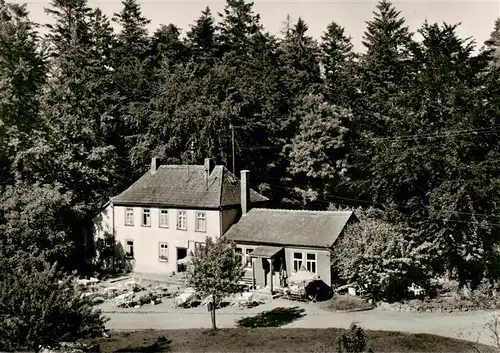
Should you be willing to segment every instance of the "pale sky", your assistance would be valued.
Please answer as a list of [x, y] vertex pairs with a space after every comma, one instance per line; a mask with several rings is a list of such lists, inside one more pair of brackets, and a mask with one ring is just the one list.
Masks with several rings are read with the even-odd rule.
[[[371, 19], [377, 2], [373, 0], [362, 1], [358, 0], [255, 0], [254, 10], [260, 14], [262, 23], [269, 32], [278, 34], [288, 13], [295, 21], [300, 15], [309, 26], [309, 34], [314, 37], [319, 38], [330, 22], [335, 21], [346, 28], [347, 33], [352, 36], [354, 46], [356, 51], [363, 51], [361, 42], [364, 31], [366, 27], [365, 22]], [[412, 31], [417, 30], [426, 19], [430, 22], [446, 22], [452, 24], [461, 22], [458, 32], [462, 37], [474, 37], [481, 47], [493, 29], [495, 19], [500, 17], [500, 0], [438, 1], [416, 1], [400, 0], [393, 2], [405, 18]], [[204, 8], [208, 5], [217, 20], [217, 12], [222, 12], [225, 1], [221, 0], [202, 1], [198, 0], [179, 1], [171, 0], [139, 0], [144, 16], [151, 20], [150, 31], [154, 31], [159, 25], [173, 23], [185, 31], [197, 19]], [[18, 3], [28, 3], [28, 9], [33, 20], [39, 23], [46, 23], [51, 20], [44, 12], [44, 8], [49, 5], [49, 0], [9, 0]], [[109, 16], [121, 10], [120, 0], [89, 0], [90, 6], [100, 8]]]

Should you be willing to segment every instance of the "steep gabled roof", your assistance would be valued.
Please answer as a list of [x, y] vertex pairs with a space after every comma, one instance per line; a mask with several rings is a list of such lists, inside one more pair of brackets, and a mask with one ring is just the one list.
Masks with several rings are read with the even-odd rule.
[[295, 210], [261, 209], [257, 208], [251, 210], [246, 214], [234, 225], [225, 234], [228, 238], [237, 242], [249, 242], [259, 244], [266, 244], [296, 246], [329, 248], [333, 245], [349, 221], [355, 218], [353, 211], [309, 211]]
[[[208, 179], [208, 190], [204, 166], [196, 165], [161, 165], [155, 173], [147, 172], [124, 192], [112, 198], [113, 204], [142, 205], [155, 205], [167, 207], [206, 208], [216, 208], [240, 205], [240, 180], [236, 177], [223, 166], [215, 166]], [[254, 190], [250, 190], [250, 200], [252, 204], [269, 200]]]

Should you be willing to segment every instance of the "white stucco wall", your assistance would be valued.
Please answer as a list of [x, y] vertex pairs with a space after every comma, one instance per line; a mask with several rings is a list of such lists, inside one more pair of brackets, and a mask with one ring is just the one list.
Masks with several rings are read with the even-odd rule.
[[316, 274], [320, 276], [320, 279], [324, 282], [329, 286], [331, 286], [331, 275], [330, 252], [327, 250], [323, 250], [306, 248], [296, 248], [286, 247], [285, 250], [286, 264], [288, 271], [289, 276], [293, 273], [294, 265], [293, 257], [293, 253], [298, 252], [303, 253], [303, 264], [305, 267], [305, 259], [307, 253], [316, 255]]
[[[207, 236], [216, 237], [220, 236], [221, 230], [221, 212], [214, 210], [179, 210], [187, 212], [187, 230], [177, 230], [177, 209], [168, 208], [169, 217], [168, 228], [159, 227], [160, 208], [150, 208], [151, 218], [151, 226], [142, 226], [142, 207], [114, 206], [114, 226], [116, 241], [122, 242], [123, 248], [127, 249], [127, 241], [133, 241], [134, 251], [134, 272], [169, 274], [177, 271], [177, 247], [190, 249], [194, 251], [196, 242], [204, 243]], [[109, 209], [105, 209], [99, 217], [103, 225], [95, 228], [108, 229], [112, 233], [113, 225], [112, 217], [113, 213], [111, 205]], [[196, 212], [206, 212], [206, 232], [195, 231]], [[166, 243], [168, 247], [168, 262], [160, 261], [159, 256], [160, 243]], [[125, 224], [125, 213], [127, 208], [133, 208], [134, 226]], [[97, 236], [102, 235], [103, 231], [96, 231]]]

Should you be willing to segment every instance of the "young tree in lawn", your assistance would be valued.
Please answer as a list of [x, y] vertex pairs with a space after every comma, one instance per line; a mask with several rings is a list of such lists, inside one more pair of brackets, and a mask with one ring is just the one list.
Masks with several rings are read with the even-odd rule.
[[66, 276], [59, 272], [56, 265], [51, 265], [40, 257], [35, 257], [23, 252], [12, 258], [1, 257], [0, 284], [0, 337], [0, 351], [28, 351], [41, 352], [44, 348], [55, 349], [62, 342], [70, 342], [92, 335], [102, 335], [106, 319], [102, 316], [100, 311], [94, 309], [89, 297], [82, 297], [82, 290], [77, 287], [72, 276]]
[[240, 256], [235, 252], [235, 244], [223, 237], [221, 237], [214, 241], [209, 237], [207, 237], [205, 245], [196, 251], [187, 272], [188, 284], [204, 295], [210, 295], [212, 300], [211, 316], [212, 318], [212, 328], [216, 330], [216, 321], [215, 314], [216, 306], [225, 296], [239, 292], [238, 282], [242, 278], [244, 271]]

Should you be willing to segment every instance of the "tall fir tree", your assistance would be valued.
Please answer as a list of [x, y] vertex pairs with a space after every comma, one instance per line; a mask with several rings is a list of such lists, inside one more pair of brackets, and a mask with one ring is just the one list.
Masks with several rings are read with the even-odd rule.
[[494, 28], [493, 32], [491, 33], [490, 37], [485, 43], [487, 49], [491, 51], [492, 59], [493, 63], [496, 67], [500, 67], [500, 18], [495, 21]]
[[[394, 135], [398, 123], [394, 116], [390, 116], [390, 99], [398, 92], [402, 91], [410, 83], [415, 72], [411, 49], [414, 44], [409, 28], [405, 24], [405, 20], [391, 3], [386, 0], [381, 0], [378, 4], [372, 20], [367, 22], [367, 29], [362, 40], [367, 52], [359, 59], [354, 77], [356, 78], [356, 95], [351, 106], [354, 116], [353, 124], [357, 127], [351, 134], [351, 140], [371, 140], [381, 138], [389, 138]], [[366, 170], [374, 166], [376, 162], [374, 158], [375, 150], [372, 146], [364, 144], [354, 143], [349, 154], [349, 169], [346, 180], [346, 185], [352, 198], [361, 198], [366, 201], [376, 201], [377, 195], [371, 194], [365, 186], [370, 180]]]
[[0, 0], [0, 120], [0, 179], [0, 193], [3, 186], [15, 183], [15, 163], [19, 152], [29, 148], [38, 136], [44, 132], [39, 116], [39, 95], [41, 91], [41, 87], [45, 79], [45, 64], [40, 51], [39, 41], [35, 29], [35, 24], [30, 21], [26, 7], [20, 5], [7, 3]]
[[355, 55], [353, 51], [353, 46], [351, 42], [351, 37], [347, 36], [343, 27], [332, 21], [328, 26], [321, 39], [321, 60], [324, 72], [325, 90], [326, 96], [330, 103], [339, 104], [350, 104], [354, 95], [354, 79], [353, 81]]
[[[288, 149], [294, 137], [299, 134], [302, 117], [300, 113], [304, 111], [302, 104], [307, 101], [306, 97], [311, 94], [315, 95], [321, 93], [323, 87], [320, 67], [321, 53], [318, 43], [307, 33], [309, 27], [301, 17], [293, 24], [287, 23], [283, 34], [284, 38], [280, 41], [278, 51], [279, 83], [278, 90], [281, 94], [280, 109], [280, 119], [274, 140], [275, 144], [282, 147], [280, 158], [276, 162], [274, 174], [282, 174], [282, 184], [289, 188], [293, 186], [289, 173]], [[302, 198], [294, 193], [290, 194], [282, 189], [274, 197], [285, 200], [287, 207], [295, 207], [295, 203]]]
[[117, 159], [113, 132], [118, 103], [114, 93], [110, 53], [111, 27], [100, 11], [91, 11], [84, 2], [55, 0], [48, 12], [54, 16], [56, 25], [49, 28], [48, 37], [51, 43], [51, 66], [50, 79], [45, 86], [42, 98], [42, 115], [48, 133], [45, 139], [39, 139], [35, 145], [21, 156], [22, 167], [20, 175], [28, 182], [46, 184], [60, 184], [61, 193], [71, 193], [72, 199], [70, 204], [72, 212], [65, 220], [72, 230], [71, 238], [75, 261], [74, 266], [81, 270], [85, 270], [86, 249], [84, 245], [89, 239], [92, 219], [103, 204], [115, 191], [110, 185], [115, 180]]
[[414, 48], [418, 71], [410, 85], [392, 98], [390, 116], [394, 118], [394, 138], [369, 144], [375, 152], [372, 165], [366, 172], [372, 177], [367, 190], [381, 203], [398, 205], [400, 210], [418, 231], [417, 242], [430, 249], [434, 270], [438, 273], [445, 273], [465, 283], [470, 282], [476, 286], [484, 276], [490, 276], [495, 267], [495, 247], [499, 240], [497, 227], [493, 217], [500, 192], [497, 175], [500, 171], [498, 135], [494, 128], [497, 122], [497, 99], [491, 93], [499, 76], [489, 69], [488, 55], [482, 53], [474, 55], [474, 43], [457, 37], [456, 26], [425, 23], [419, 31], [423, 38], [423, 42]]
[[[154, 75], [153, 67], [154, 61], [150, 56], [151, 52], [151, 42], [147, 27], [151, 21], [143, 16], [139, 3], [135, 0], [122, 0], [122, 12], [114, 14], [113, 21], [121, 27], [117, 37], [116, 49], [114, 51], [114, 79], [122, 101], [120, 109], [120, 132], [126, 140], [126, 148], [119, 154], [125, 154], [130, 158], [130, 151], [138, 142], [137, 137], [139, 133], [138, 128], [147, 125], [148, 113], [146, 109], [152, 91]], [[146, 160], [142, 160], [135, 163], [126, 163], [121, 166], [121, 175], [132, 175], [133, 178], [128, 177], [122, 187], [127, 187], [131, 180], [139, 176], [144, 170]]]
[[392, 4], [386, 0], [381, 0], [377, 6], [377, 10], [374, 14], [374, 19], [367, 22], [367, 29], [364, 34], [362, 42], [366, 49], [366, 54], [362, 56], [361, 65], [361, 90], [366, 95], [366, 99], [372, 101], [375, 106], [379, 104], [389, 97], [391, 93], [398, 91], [400, 85], [408, 76], [408, 66], [410, 59], [410, 48], [412, 43], [411, 39], [412, 35], [405, 24], [405, 20]]
[[224, 8], [224, 13], [219, 13], [220, 21], [217, 27], [217, 40], [220, 44], [219, 56], [225, 56], [228, 62], [232, 62], [236, 65], [240, 64], [246, 60], [249, 56], [251, 51], [253, 37], [262, 31], [262, 26], [260, 23], [260, 16], [254, 13], [253, 7], [254, 3], [246, 0], [226, 0], [226, 4]]
[[157, 68], [161, 66], [167, 69], [175, 65], [181, 64], [186, 60], [188, 55], [186, 46], [180, 38], [181, 30], [176, 26], [172, 24], [167, 26], [163, 25], [155, 31], [152, 37], [150, 58], [153, 62], [153, 67]]
[[186, 45], [190, 53], [191, 60], [198, 62], [213, 58], [217, 50], [216, 29], [211, 11], [209, 7], [206, 7], [199, 18], [197, 19], [195, 24], [191, 26], [190, 30], [186, 34]]

